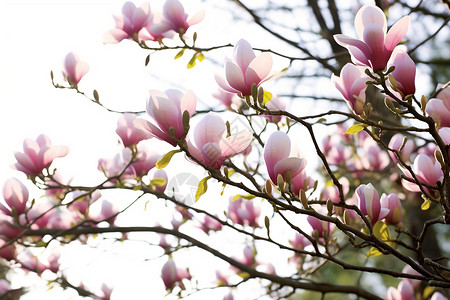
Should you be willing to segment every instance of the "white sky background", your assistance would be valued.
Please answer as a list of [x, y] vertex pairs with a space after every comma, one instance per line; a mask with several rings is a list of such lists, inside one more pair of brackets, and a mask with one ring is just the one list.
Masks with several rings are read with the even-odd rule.
[[[119, 151], [115, 131], [118, 115], [107, 112], [71, 90], [56, 89], [51, 85], [50, 70], [55, 73], [55, 82], [63, 84], [60, 73], [65, 55], [72, 50], [90, 65], [90, 70], [78, 86], [90, 96], [93, 89], [98, 89], [101, 103], [118, 110], [144, 110], [148, 89], [178, 88], [182, 90], [193, 89], [201, 102], [216, 105], [216, 101], [210, 95], [217, 87], [212, 72], [223, 72], [206, 60], [190, 70], [185, 69], [190, 56], [188, 50], [182, 59], [174, 61], [175, 52], [152, 55], [149, 67], [144, 67], [144, 60], [148, 53], [129, 41], [114, 45], [102, 45], [102, 35], [115, 25], [111, 14], [120, 14], [123, 0], [84, 1], [63, 0], [43, 1], [0, 1], [0, 14], [2, 45], [0, 95], [1, 99], [0, 122], [5, 133], [0, 150], [0, 184], [8, 177], [16, 177], [26, 182], [24, 174], [9, 168], [15, 162], [13, 151], [22, 151], [22, 141], [27, 137], [34, 139], [41, 133], [47, 134], [55, 145], [68, 145], [71, 153], [65, 158], [55, 160], [54, 164], [69, 177], [74, 177], [74, 184], [94, 184], [103, 177], [97, 170], [97, 162], [100, 157], [110, 158]], [[155, 262], [142, 262], [151, 255], [130, 247], [117, 248], [111, 247], [106, 251], [86, 252], [77, 248], [68, 251], [66, 257], [72, 257], [77, 266], [71, 268], [74, 282], [83, 279], [89, 284], [89, 276], [95, 277], [92, 291], [98, 291], [98, 283], [103, 280], [115, 286], [115, 299], [130, 299], [130, 292], [135, 291], [133, 299], [161, 298], [166, 294], [159, 276], [161, 266], [165, 259]], [[182, 1], [188, 13], [193, 13], [202, 8], [207, 11], [205, 20], [194, 28], [199, 34], [198, 44], [204, 46], [233, 42], [245, 37], [252, 45], [255, 38], [250, 26], [236, 28], [237, 34], [230, 29], [231, 15], [223, 11], [212, 13], [198, 1]], [[56, 290], [47, 293], [44, 285], [23, 299], [37, 299], [41, 297], [62, 299]], [[142, 205], [134, 211], [138, 216], [150, 218], [153, 212], [143, 212]], [[151, 1], [152, 11], [160, 10], [163, 1]], [[128, 257], [118, 259], [108, 252], [125, 252]], [[104, 268], [104, 273], [89, 269], [94, 262]], [[156, 142], [162, 154], [171, 148], [164, 144]], [[30, 189], [30, 198], [36, 197], [36, 189], [27, 184]], [[231, 52], [231, 48], [222, 51], [223, 56]], [[63, 297], [74, 297], [74, 293], [65, 293]], [[20, 282], [15, 281], [13, 287], [20, 287]], [[278, 64], [276, 69], [282, 69], [286, 65]], [[184, 160], [181, 155], [175, 162]], [[132, 1], [139, 5], [142, 1]], [[225, 197], [223, 205], [229, 201]], [[262, 44], [253, 46], [267, 47]], [[207, 256], [201, 259], [208, 261]]]

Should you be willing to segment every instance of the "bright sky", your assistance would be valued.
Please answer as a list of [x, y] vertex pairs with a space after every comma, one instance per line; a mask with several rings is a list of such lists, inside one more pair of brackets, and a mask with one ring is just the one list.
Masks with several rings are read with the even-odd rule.
[[[0, 151], [0, 184], [8, 177], [16, 177], [25, 182], [25, 175], [10, 168], [15, 161], [13, 151], [22, 151], [22, 141], [27, 137], [34, 139], [41, 133], [47, 134], [55, 145], [69, 145], [70, 153], [66, 158], [56, 160], [54, 165], [74, 177], [74, 184], [89, 184], [100, 178], [97, 169], [97, 160], [101, 157], [112, 157], [118, 150], [117, 142], [118, 138], [114, 133], [118, 116], [107, 112], [88, 101], [73, 91], [55, 89], [50, 82], [50, 69], [54, 73], [56, 82], [63, 83], [60, 73], [64, 57], [68, 52], [73, 51], [90, 66], [90, 71], [79, 84], [80, 89], [91, 95], [93, 88], [98, 90], [101, 102], [112, 108], [120, 110], [144, 110], [148, 89], [192, 88], [198, 96], [201, 104], [216, 105], [210, 95], [217, 88], [213, 78], [213, 65], [206, 60], [191, 70], [186, 69], [188, 55], [177, 61], [172, 60], [176, 53], [153, 55], [148, 67], [143, 66], [147, 52], [127, 41], [117, 45], [102, 45], [102, 34], [114, 25], [112, 14], [120, 14], [123, 0], [76, 0], [1, 0], [0, 5], [0, 26], [2, 42], [0, 95], [1, 99], [0, 122], [6, 133]], [[150, 294], [155, 299], [161, 299], [165, 294], [159, 275], [161, 266], [166, 260], [142, 262], [150, 256], [137, 246], [109, 247], [102, 245], [100, 251], [86, 252], [78, 247], [69, 248], [67, 255], [75, 261], [75, 267], [66, 261], [74, 282], [92, 276], [99, 282], [97, 277], [115, 286], [116, 299], [130, 299], [130, 292], [135, 291], [132, 299], [148, 299]], [[246, 26], [247, 32], [239, 28], [239, 35], [232, 36], [229, 27], [232, 15], [221, 12], [212, 14], [207, 11], [206, 20], [195, 29], [199, 31], [199, 43], [210, 45], [235, 42], [241, 37], [253, 41], [251, 26]], [[62, 296], [54, 290], [47, 294], [47, 286], [42, 286], [22, 299], [36, 299], [44, 295], [58, 299]], [[200, 1], [183, 1], [187, 11], [192, 13], [202, 8]], [[141, 206], [134, 212], [150, 219], [152, 212], [143, 212]], [[159, 10], [163, 1], [151, 1], [153, 11]], [[231, 49], [226, 49], [223, 55], [230, 53]], [[117, 259], [117, 253], [121, 253], [121, 260]], [[162, 151], [170, 148], [161, 145]], [[32, 194], [36, 191], [29, 185]], [[226, 1], [215, 5], [223, 6]], [[34, 284], [32, 279], [26, 284]], [[76, 295], [68, 293], [64, 297]], [[207, 272], [205, 276], [214, 276]], [[100, 287], [94, 286], [94, 291]], [[221, 68], [214, 70], [220, 72]]]

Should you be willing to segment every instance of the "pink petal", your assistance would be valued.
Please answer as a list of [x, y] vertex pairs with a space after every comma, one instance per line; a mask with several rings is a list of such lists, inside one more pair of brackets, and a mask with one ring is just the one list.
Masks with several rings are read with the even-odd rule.
[[14, 165], [16, 169], [25, 173], [28, 175], [37, 175], [42, 170], [37, 170], [35, 162], [28, 156], [26, 154], [18, 152], [15, 152], [14, 154], [17, 161], [18, 162]]
[[357, 47], [349, 46], [348, 48], [349, 54], [350, 52], [352, 62], [357, 65], [364, 66], [370, 66], [370, 63], [367, 56], [358, 48]]
[[272, 67], [272, 56], [268, 53], [262, 53], [252, 60], [252, 61], [248, 67], [247, 71], [245, 73], [245, 81], [247, 86], [250, 85], [250, 86], [254, 83], [259, 84], [261, 80], [265, 78], [269, 73]]
[[143, 119], [136, 119], [133, 123], [136, 128], [142, 130], [150, 135], [155, 137], [163, 141], [165, 141], [173, 145], [174, 146], [176, 146], [176, 142], [166, 133], [162, 131], [157, 127], [151, 123]]
[[218, 162], [221, 159], [222, 155], [221, 149], [218, 143], [214, 142], [209, 142], [202, 145], [202, 150], [201, 150], [203, 161], [205, 164], [213, 168], [220, 167], [222, 161]]
[[163, 7], [163, 13], [166, 19], [176, 27], [177, 28], [171, 28], [176, 31], [177, 31], [181, 28], [186, 28], [187, 22], [186, 24], [187, 15], [184, 10], [184, 8], [182, 4], [177, 0], [166, 0], [166, 1]]
[[352, 46], [358, 48], [362, 53], [365, 57], [370, 57], [371, 53], [370, 49], [368, 47], [365, 43], [360, 40], [352, 38], [342, 34], [337, 34], [333, 36], [336, 42], [340, 45], [344, 47], [347, 47]]
[[205, 16], [205, 11], [203, 10], [197, 12], [187, 20], [187, 24], [190, 26], [200, 23], [204, 18]]
[[102, 40], [104, 44], [115, 44], [120, 42], [124, 39], [128, 38], [128, 34], [122, 30], [120, 29], [115, 28], [105, 32], [105, 33]]
[[239, 153], [245, 150], [251, 142], [253, 135], [250, 131], [244, 131], [246, 132], [242, 132], [235, 134], [233, 134], [220, 142], [220, 146], [222, 153], [223, 156], [228, 156], [234, 154]]
[[254, 52], [251, 46], [246, 40], [242, 39], [236, 43], [236, 44], [234, 48], [234, 59], [237, 64], [240, 68], [243, 74], [245, 73], [249, 65], [253, 60], [255, 56]]
[[280, 174], [284, 177], [285, 176], [287, 171], [291, 171], [291, 178], [295, 177], [297, 175], [302, 171], [306, 164], [306, 160], [300, 158], [294, 157], [291, 157], [281, 160], [275, 164], [274, 169], [274, 177], [278, 176], [278, 174]]
[[44, 165], [45, 166], [46, 166], [52, 162], [55, 158], [67, 156], [69, 149], [67, 146], [51, 146], [46, 150], [42, 152], [42, 161]]
[[410, 19], [409, 16], [405, 16], [395, 23], [388, 32], [385, 39], [385, 46], [388, 50], [392, 51], [403, 38], [406, 34], [408, 30], [409, 26]]
[[180, 107], [182, 114], [186, 109], [189, 113], [191, 117], [194, 113], [196, 108], [197, 102], [197, 98], [193, 91], [192, 90], [188, 90], [183, 96], [184, 97], [181, 100]]
[[218, 144], [223, 137], [226, 130], [225, 124], [219, 115], [210, 111], [196, 126], [194, 133], [194, 138], [196, 146], [201, 150], [206, 143], [214, 142]]
[[363, 34], [366, 27], [371, 24], [377, 24], [381, 29], [384, 34], [387, 30], [387, 23], [385, 15], [383, 11], [379, 7], [372, 5], [364, 5], [358, 12], [355, 18], [355, 28], [360, 39], [363, 39]]
[[229, 85], [233, 88], [241, 92], [241, 93], [245, 93], [248, 89], [245, 83], [244, 76], [240, 68], [235, 64], [231, 62], [226, 62], [225, 67], [226, 79]]
[[229, 86], [225, 79], [220, 75], [216, 74], [215, 75], [215, 79], [217, 83], [221, 89], [227, 92], [234, 93], [239, 93], [239, 91]]

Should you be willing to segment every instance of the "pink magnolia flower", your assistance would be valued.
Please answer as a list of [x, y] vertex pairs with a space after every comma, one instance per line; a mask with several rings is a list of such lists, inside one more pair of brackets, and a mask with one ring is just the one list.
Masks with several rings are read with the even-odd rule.
[[[406, 162], [409, 158], [413, 151], [415, 147], [415, 144], [413, 140], [409, 139], [408, 139], [400, 153], [402, 160]], [[403, 142], [404, 137], [402, 134], [398, 133], [391, 138], [388, 147], [397, 150], [399, 150]], [[397, 163], [398, 161], [397, 157], [393, 152], [389, 152], [389, 154], [394, 162]]]
[[186, 14], [183, 5], [177, 0], [166, 0], [166, 1], [163, 7], [163, 12], [164, 18], [161, 22], [150, 27], [150, 30], [155, 33], [163, 33], [172, 30], [180, 34], [184, 34], [190, 26], [194, 25], [202, 21], [205, 14], [203, 10], [196, 13], [188, 19], [188, 14]]
[[225, 160], [230, 156], [244, 151], [250, 143], [252, 139], [252, 133], [249, 131], [244, 131], [236, 134], [232, 134], [227, 137], [226, 126], [224, 122], [219, 115], [213, 112], [209, 112], [197, 125], [194, 131], [194, 136], [195, 146], [188, 139], [188, 147], [191, 154], [206, 165], [212, 168], [219, 169]]
[[254, 205], [253, 201], [246, 200], [239, 198], [235, 200], [231, 199], [228, 206], [228, 211], [227, 215], [234, 223], [242, 225], [242, 226], [247, 225], [255, 228], [259, 227], [258, 220], [260, 215], [261, 209], [259, 206]]
[[[436, 187], [437, 182], [442, 182], [443, 178], [443, 173], [440, 165], [438, 161], [433, 161], [430, 157], [425, 154], [419, 154], [415, 159], [412, 168], [413, 171], [419, 181]], [[402, 183], [405, 188], [406, 189], [413, 192], [420, 192], [420, 188], [416, 183], [405, 180], [402, 180]], [[405, 168], [399, 165], [399, 167], [405, 175], [409, 178], [413, 179], [413, 178], [409, 171]], [[424, 187], [427, 191], [431, 192], [430, 188]]]
[[66, 55], [64, 63], [64, 69], [62, 72], [65, 80], [68, 81], [71, 86], [75, 86], [75, 88], [85, 74], [89, 71], [89, 67], [87, 63], [83, 61], [80, 61], [78, 57], [74, 52], [71, 52]]
[[137, 144], [141, 141], [147, 139], [151, 137], [144, 131], [135, 127], [133, 123], [136, 118], [135, 114], [128, 113], [124, 113], [119, 119], [117, 123], [117, 127], [116, 132], [120, 137], [123, 143], [124, 147], [126, 147]]
[[199, 228], [205, 232], [207, 235], [209, 232], [210, 231], [218, 231], [222, 229], [222, 224], [215, 219], [207, 215], [205, 215], [204, 220], [200, 225]]
[[415, 81], [416, 67], [414, 62], [409, 56], [406, 51], [400, 47], [397, 47], [392, 54], [391, 61], [388, 67], [395, 66], [395, 70], [391, 73], [397, 82], [396, 88], [404, 95], [409, 95], [415, 93]]
[[14, 244], [13, 244], [6, 246], [4, 246], [8, 243], [6, 241], [0, 238], [0, 257], [5, 259], [9, 261], [15, 259], [16, 255], [16, 250]]
[[24, 153], [18, 152], [14, 153], [17, 162], [14, 166], [14, 168], [25, 173], [26, 175], [31, 176], [36, 176], [42, 173], [44, 168], [48, 168], [54, 159], [60, 157], [64, 157], [68, 152], [68, 148], [65, 146], [53, 146], [49, 138], [45, 135], [41, 133], [35, 141], [28, 138], [24, 140], [23, 147]]
[[226, 62], [225, 67], [226, 80], [221, 76], [215, 73], [215, 79], [218, 84], [224, 91], [237, 94], [241, 96], [251, 95], [251, 88], [254, 83], [259, 86], [264, 82], [275, 78], [276, 73], [270, 73], [272, 66], [272, 56], [268, 53], [263, 53], [256, 56], [250, 44], [245, 40], [241, 39], [235, 45], [233, 53], [233, 60]]
[[11, 288], [9, 283], [8, 281], [4, 279], [0, 279], [0, 296], [2, 296], [8, 292]]
[[[412, 275], [422, 275], [415, 270], [409, 265], [404, 265], [406, 266], [402, 269], [402, 273], [404, 273]], [[413, 288], [415, 290], [416, 290], [420, 287], [421, 281], [421, 280], [410, 279], [408, 278], [404, 278], [401, 280], [408, 281]]]
[[301, 158], [295, 157], [289, 157], [291, 150], [291, 144], [290, 139], [288, 135], [280, 131], [275, 131], [277, 132], [272, 133], [265, 145], [264, 150], [264, 158], [268, 172], [270, 178], [274, 184], [277, 184], [277, 177], [280, 173], [285, 179], [286, 172], [291, 172], [291, 178], [295, 177], [298, 174], [303, 170], [306, 165], [306, 160]]
[[137, 160], [130, 165], [125, 171], [124, 175], [127, 177], [142, 177], [148, 174], [150, 170], [156, 166], [157, 161], [161, 158], [160, 154], [154, 151], [149, 149], [146, 145], [138, 144], [137, 147], [137, 154], [135, 160]]
[[[101, 158], [98, 160], [98, 164], [97, 168], [104, 173], [105, 176], [109, 178], [114, 177], [122, 173], [127, 165], [132, 159], [132, 154], [130, 148], [124, 148], [121, 152], [115, 155], [114, 158]], [[132, 173], [131, 169], [129, 173]]]
[[449, 127], [446, 127], [439, 129], [438, 132], [443, 141], [446, 145], [450, 145], [450, 129]]
[[122, 11], [122, 16], [114, 16], [116, 28], [112, 29], [105, 33], [103, 39], [104, 43], [118, 43], [125, 39], [128, 39], [137, 41], [142, 40], [142, 29], [152, 24], [153, 18], [150, 7], [150, 3], [145, 3], [138, 7], [133, 3], [129, 1], [123, 4]]
[[394, 49], [403, 38], [408, 30], [409, 24], [409, 16], [405, 16], [394, 24], [387, 33], [387, 23], [385, 15], [381, 9], [373, 5], [364, 5], [358, 12], [355, 18], [355, 27], [359, 39], [355, 39], [345, 35], [341, 34], [334, 35], [334, 38], [339, 45], [347, 48], [350, 53], [353, 62], [358, 65], [363, 65], [371, 67], [374, 72], [382, 70], [386, 67], [388, 61]]
[[310, 225], [312, 228], [312, 232], [316, 231], [318, 235], [318, 238], [322, 238], [326, 237], [330, 235], [334, 229], [335, 225], [329, 222], [321, 220], [313, 216], [307, 216], [307, 221]]
[[368, 185], [363, 184], [356, 188], [355, 192], [357, 196], [358, 200], [358, 206], [361, 211], [363, 215], [367, 216], [371, 222], [372, 226], [374, 226], [376, 222], [386, 217], [389, 213], [389, 209], [381, 206], [380, 199], [378, 194], [376, 190], [371, 183], [367, 184]]
[[389, 210], [389, 213], [385, 216], [385, 220], [386, 224], [395, 225], [399, 224], [401, 222], [402, 218], [402, 208], [400, 200], [397, 195], [398, 194], [392, 193], [388, 194], [390, 195], [383, 194], [380, 199], [381, 205], [381, 207]]
[[116, 219], [117, 215], [119, 211], [115, 205], [110, 201], [106, 200], [103, 200], [102, 203], [100, 213], [92, 218], [98, 221], [102, 220], [106, 220], [110, 225], [113, 225]]
[[166, 289], [171, 290], [177, 283], [181, 283], [182, 279], [191, 279], [191, 276], [187, 270], [183, 269], [177, 269], [177, 268], [173, 259], [169, 257], [169, 259], [164, 265], [162, 269], [162, 272], [161, 277], [165, 285]]
[[434, 292], [431, 298], [429, 299], [432, 300], [448, 300], [448, 298], [444, 296], [444, 295], [439, 292]]
[[219, 101], [225, 106], [228, 108], [232, 108], [232, 106], [239, 106], [239, 105], [241, 101], [236, 95], [228, 92], [223, 91], [222, 89], [218, 89], [215, 93], [212, 94], [213, 97]]
[[369, 80], [369, 77], [365, 75], [363, 69], [354, 65], [348, 62], [342, 69], [339, 77], [333, 74], [332, 73], [331, 80], [332, 82], [339, 91], [350, 108], [354, 113], [358, 115], [362, 114], [365, 102], [366, 96], [365, 92], [367, 88], [366, 82]]
[[291, 180], [292, 190], [294, 194], [298, 195], [301, 189], [305, 190], [305, 191], [310, 189], [314, 187], [315, 182], [311, 176], [307, 175], [305, 169], [302, 170], [302, 171], [295, 176], [291, 178]]
[[85, 215], [88, 211], [89, 206], [93, 203], [97, 201], [101, 196], [101, 191], [97, 190], [91, 194], [87, 194], [86, 192], [80, 191], [74, 191], [72, 194], [72, 198], [74, 202], [71, 203], [68, 207], [69, 210], [73, 212], [78, 212], [83, 215]]
[[363, 143], [363, 148], [360, 155], [361, 163], [364, 168], [368, 170], [382, 170], [388, 166], [390, 162], [389, 156], [386, 152], [381, 149], [377, 142], [372, 139], [365, 139]]
[[167, 186], [168, 181], [168, 177], [166, 172], [162, 169], [157, 169], [159, 170], [156, 170], [153, 176], [153, 179], [160, 178], [158, 179], [163, 179], [165, 180], [165, 184], [157, 186], [155, 186], [156, 190], [161, 193], [163, 193], [165, 190]]
[[389, 287], [388, 291], [387, 292], [386, 300], [415, 300], [414, 293], [412, 286], [407, 281], [403, 280], [402, 280], [396, 289], [393, 287]]
[[26, 187], [22, 183], [22, 182], [15, 178], [8, 178], [4, 183], [2, 193], [3, 191], [3, 197], [5, 202], [7, 206], [0, 203], [0, 210], [4, 213], [12, 216], [12, 210], [15, 210], [17, 216], [25, 212], [26, 208], [27, 200], [28, 202], [29, 193]]
[[175, 138], [180, 139], [183, 137], [184, 131], [182, 117], [184, 111], [188, 111], [191, 117], [195, 111], [197, 100], [196, 96], [192, 91], [188, 91], [184, 94], [178, 90], [170, 89], [163, 92], [152, 90], [150, 93], [150, 97], [147, 102], [147, 113], [157, 125], [156, 127], [154, 124], [142, 119], [136, 119], [134, 122], [135, 127], [146, 132], [152, 136], [176, 146], [176, 141], [170, 136], [169, 131], [170, 127], [174, 127], [174, 134]]
[[[426, 111], [436, 122], [440, 124], [440, 127], [450, 127], [450, 85], [449, 85], [437, 94], [436, 97], [429, 100], [426, 106]], [[438, 83], [437, 90], [441, 89], [444, 85]]]
[[295, 234], [294, 239], [290, 240], [289, 241], [289, 242], [292, 246], [293, 247], [297, 249], [303, 249], [307, 246], [311, 244], [311, 242], [303, 235], [297, 232], [295, 232]]
[[[275, 96], [266, 104], [267, 108], [272, 111], [282, 111], [286, 110], [286, 103], [282, 98]], [[264, 115], [269, 121], [273, 123], [277, 123], [281, 121], [282, 117], [283, 116], [277, 115]]]

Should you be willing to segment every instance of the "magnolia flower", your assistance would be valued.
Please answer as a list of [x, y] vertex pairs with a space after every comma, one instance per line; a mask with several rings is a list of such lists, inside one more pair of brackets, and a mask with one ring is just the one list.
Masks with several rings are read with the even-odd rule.
[[366, 97], [365, 92], [367, 88], [366, 81], [368, 81], [369, 77], [365, 75], [363, 69], [354, 65], [348, 62], [342, 69], [339, 77], [333, 74], [332, 73], [331, 80], [332, 82], [342, 95], [349, 107], [354, 113], [358, 115], [362, 114], [365, 102]]
[[[415, 147], [415, 144], [413, 140], [408, 139], [400, 153], [402, 160], [406, 162], [409, 158], [413, 151]], [[388, 147], [398, 151], [403, 143], [404, 136], [402, 134], [398, 133], [391, 138]], [[397, 156], [392, 152], [388, 152], [393, 161], [396, 163], [398, 162]]]
[[364, 5], [358, 12], [355, 18], [355, 27], [359, 39], [355, 39], [342, 34], [337, 34], [333, 37], [339, 45], [347, 48], [350, 53], [353, 62], [358, 65], [363, 65], [371, 67], [374, 72], [382, 70], [386, 67], [388, 61], [394, 49], [403, 38], [408, 30], [409, 24], [409, 16], [405, 16], [394, 24], [387, 33], [387, 23], [385, 15], [381, 9], [373, 5]]
[[363, 184], [356, 188], [355, 192], [357, 196], [358, 200], [358, 206], [361, 211], [363, 215], [367, 216], [370, 220], [373, 227], [376, 222], [386, 217], [389, 213], [389, 209], [381, 206], [380, 199], [378, 194], [376, 190], [371, 183], [367, 184], [368, 185]]
[[[266, 104], [267, 108], [272, 111], [284, 111], [286, 108], [286, 103], [282, 98], [275, 96]], [[278, 115], [264, 115], [264, 117], [268, 119], [270, 122], [277, 123], [281, 120], [282, 116]]]
[[4, 183], [2, 192], [4, 200], [7, 206], [0, 203], [0, 210], [4, 213], [8, 215], [12, 216], [12, 212], [14, 209], [17, 216], [25, 212], [29, 194], [28, 190], [22, 182], [15, 178], [8, 178]]
[[90, 205], [98, 200], [101, 196], [101, 192], [97, 189], [94, 193], [90, 194], [87, 193], [82, 191], [75, 191], [72, 193], [72, 197], [73, 201], [68, 207], [69, 210], [73, 212], [78, 212], [84, 215], [88, 212], [88, 209]]
[[306, 172], [304, 168], [302, 171], [295, 176], [291, 178], [291, 182], [292, 190], [294, 194], [298, 195], [301, 189], [305, 190], [305, 191], [310, 189], [313, 188], [315, 183], [312, 177], [310, 177]]
[[224, 91], [237, 94], [241, 96], [251, 95], [251, 88], [253, 84], [259, 86], [264, 82], [275, 78], [276, 74], [270, 73], [272, 66], [272, 56], [268, 53], [263, 53], [256, 56], [250, 44], [245, 40], [241, 39], [236, 44], [233, 51], [233, 60], [225, 63], [225, 70], [226, 80], [221, 76], [215, 73], [215, 79], [218, 84]]
[[220, 222], [213, 218], [207, 215], [205, 215], [204, 220], [200, 225], [199, 228], [205, 232], [207, 235], [209, 231], [218, 231], [222, 229], [222, 225]]
[[306, 165], [306, 160], [301, 158], [295, 157], [289, 157], [291, 150], [291, 144], [290, 139], [288, 135], [280, 131], [275, 131], [277, 132], [272, 133], [265, 145], [264, 150], [264, 158], [268, 172], [270, 178], [274, 184], [277, 184], [277, 176], [280, 174], [285, 178], [287, 172], [291, 172], [291, 178], [295, 177], [298, 174], [303, 170]]
[[396, 84], [391, 82], [395, 89], [397, 89], [406, 96], [415, 93], [415, 81], [416, 67], [414, 62], [409, 56], [403, 48], [397, 47], [392, 54], [391, 61], [388, 67], [395, 66], [394, 70], [391, 74], [397, 82]]
[[125, 170], [124, 175], [132, 177], [142, 177], [148, 174], [150, 170], [156, 166], [157, 161], [161, 158], [160, 154], [154, 151], [149, 149], [146, 145], [142, 144], [138, 144], [137, 147], [136, 161], [134, 162]]
[[381, 204], [381, 207], [389, 210], [389, 212], [385, 217], [386, 224], [392, 225], [396, 225], [400, 223], [402, 219], [402, 208], [400, 200], [397, 195], [398, 194], [392, 193], [388, 195], [384, 194], [382, 195], [380, 200]]
[[417, 299], [414, 296], [414, 291], [412, 287], [409, 283], [408, 281], [402, 280], [396, 289], [393, 287], [389, 287], [388, 291], [387, 292], [386, 300], [413, 300]]
[[62, 71], [64, 78], [71, 86], [75, 86], [76, 87], [79, 82], [85, 74], [89, 71], [89, 67], [87, 63], [83, 61], [80, 61], [78, 57], [74, 52], [71, 52], [66, 55], [64, 63], [64, 70]]
[[159, 169], [154, 172], [153, 179], [161, 179], [165, 180], [165, 183], [161, 185], [155, 185], [155, 188], [157, 192], [163, 193], [167, 187], [168, 179], [167, 173], [163, 169]]
[[295, 235], [293, 239], [288, 241], [295, 249], [303, 249], [307, 246], [311, 244], [311, 242], [303, 235], [297, 232], [295, 232]]
[[128, 113], [124, 113], [119, 119], [117, 123], [117, 127], [116, 132], [122, 140], [124, 147], [126, 147], [137, 144], [141, 141], [147, 139], [151, 137], [144, 131], [135, 127], [133, 123], [136, 118], [135, 114]]
[[[450, 85], [448, 85], [436, 95], [436, 97], [429, 100], [426, 106], [426, 111], [436, 122], [440, 124], [440, 127], [450, 127]], [[438, 84], [437, 89], [438, 90], [444, 87], [442, 84]]]
[[180, 34], [184, 34], [190, 26], [194, 25], [202, 21], [204, 17], [204, 11], [200, 11], [196, 13], [188, 19], [188, 14], [186, 14], [183, 5], [177, 0], [166, 0], [166, 1], [163, 7], [163, 12], [164, 18], [161, 22], [150, 27], [150, 30], [155, 33], [164, 33], [170, 30], [172, 30]]
[[[443, 173], [440, 165], [438, 161], [433, 161], [430, 157], [425, 154], [419, 154], [415, 159], [413, 164], [412, 169], [418, 180], [422, 183], [428, 184], [432, 186], [436, 186], [437, 182], [442, 182], [443, 178]], [[402, 180], [403, 186], [408, 190], [414, 192], [421, 192], [420, 188], [415, 182], [411, 182], [406, 180]], [[398, 165], [402, 171], [408, 178], [413, 179], [412, 175], [410, 173], [407, 169], [400, 165]], [[430, 193], [430, 189], [426, 187], [423, 188]]]
[[259, 206], [255, 206], [252, 201], [245, 200], [241, 198], [234, 200], [231, 199], [228, 206], [228, 210], [227, 215], [234, 223], [242, 225], [242, 226], [247, 225], [255, 228], [259, 227], [258, 220], [260, 215], [261, 209]]
[[218, 89], [214, 94], [213, 92], [212, 96], [219, 101], [225, 106], [228, 108], [230, 108], [234, 105], [235, 106], [239, 106], [240, 101], [241, 102], [239, 98], [234, 94], [226, 92], [221, 89]]
[[439, 292], [434, 292], [431, 298], [429, 299], [432, 300], [448, 300], [448, 298], [444, 296], [444, 295]]
[[177, 282], [181, 282], [182, 279], [191, 279], [191, 276], [187, 270], [181, 269], [177, 269], [177, 268], [173, 259], [169, 257], [169, 259], [164, 265], [162, 269], [162, 272], [161, 277], [165, 285], [166, 289], [171, 289], [175, 286]]
[[[406, 266], [402, 269], [402, 273], [404, 273], [412, 275], [416, 275], [420, 276], [422, 275], [415, 270], [409, 265], [404, 265]], [[404, 278], [401, 280], [408, 281], [413, 288], [415, 290], [416, 290], [420, 287], [421, 281], [421, 280], [412, 279], [408, 278]]]
[[318, 238], [323, 238], [329, 236], [334, 229], [335, 225], [327, 221], [324, 221], [317, 218], [313, 216], [307, 216], [307, 221], [310, 225], [312, 227], [312, 231], [318, 232], [317, 233]]
[[370, 170], [382, 170], [388, 166], [390, 162], [389, 156], [386, 152], [381, 149], [377, 142], [372, 139], [365, 139], [363, 143], [363, 148], [360, 155], [361, 159], [361, 163], [364, 168]]
[[250, 143], [252, 138], [252, 133], [249, 131], [244, 131], [236, 134], [232, 134], [227, 137], [226, 126], [224, 122], [219, 115], [213, 112], [209, 112], [197, 125], [194, 131], [194, 136], [195, 146], [188, 139], [188, 147], [191, 154], [206, 165], [212, 168], [219, 169], [225, 160], [230, 156], [244, 151]]
[[4, 240], [0, 238], [0, 257], [5, 259], [9, 261], [15, 259], [16, 254], [16, 250], [14, 244], [9, 244], [11, 245], [6, 246], [7, 242]]
[[23, 172], [29, 176], [36, 176], [42, 173], [44, 168], [48, 168], [54, 159], [58, 157], [64, 157], [68, 152], [68, 148], [65, 146], [52, 146], [50, 139], [45, 135], [41, 133], [35, 141], [28, 138], [24, 140], [23, 147], [24, 153], [16, 152], [14, 154], [17, 161], [13, 167], [18, 170]]
[[142, 119], [136, 119], [134, 122], [135, 127], [144, 131], [150, 135], [167, 142], [176, 147], [176, 142], [170, 135], [170, 128], [173, 127], [175, 138], [180, 139], [184, 136], [183, 117], [183, 112], [187, 110], [191, 117], [195, 111], [197, 99], [194, 93], [190, 90], [184, 94], [178, 90], [170, 89], [163, 92], [154, 90], [150, 91], [150, 97], [147, 102], [147, 113], [157, 125], [156, 127], [154, 124]]
[[129, 1], [123, 4], [122, 11], [122, 16], [114, 16], [116, 28], [112, 29], [105, 33], [102, 41], [106, 44], [111, 44], [118, 43], [125, 39], [128, 39], [138, 41], [142, 39], [142, 29], [152, 24], [153, 16], [151, 12], [150, 5], [149, 3], [145, 3], [138, 7], [133, 3]]

